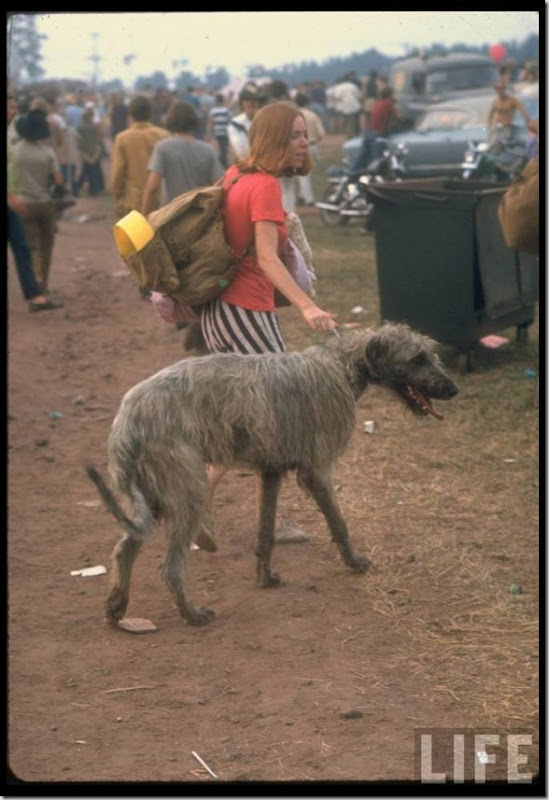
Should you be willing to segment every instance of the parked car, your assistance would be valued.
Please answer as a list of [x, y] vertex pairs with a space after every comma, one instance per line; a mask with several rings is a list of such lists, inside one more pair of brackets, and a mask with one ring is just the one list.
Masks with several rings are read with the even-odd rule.
[[422, 115], [435, 103], [467, 97], [478, 90], [485, 91], [492, 88], [498, 74], [497, 66], [488, 55], [465, 53], [449, 53], [444, 55], [406, 58], [396, 61], [391, 68], [389, 80], [400, 111], [402, 123], [408, 129], [412, 128]]
[[[471, 96], [466, 99], [438, 103], [430, 108], [421, 118], [413, 130], [403, 133], [395, 133], [388, 138], [393, 145], [403, 144], [407, 152], [404, 162], [408, 178], [420, 178], [442, 176], [456, 177], [461, 176], [464, 157], [469, 142], [481, 142], [487, 139], [487, 116], [495, 95], [494, 91], [490, 91], [480, 95]], [[533, 118], [539, 115], [539, 99], [534, 93], [517, 93], [516, 95]], [[361, 136], [346, 141], [343, 146], [344, 154], [348, 163], [352, 163], [358, 154], [361, 142]], [[515, 119], [518, 139], [526, 144], [528, 134], [523, 116], [517, 113]]]

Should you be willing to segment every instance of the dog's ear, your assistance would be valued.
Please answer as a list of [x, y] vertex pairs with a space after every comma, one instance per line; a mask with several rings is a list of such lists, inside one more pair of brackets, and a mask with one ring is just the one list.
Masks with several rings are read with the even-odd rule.
[[381, 366], [387, 362], [388, 344], [386, 340], [382, 335], [376, 334], [371, 337], [366, 344], [365, 351], [365, 361], [373, 378], [374, 376], [379, 373]]

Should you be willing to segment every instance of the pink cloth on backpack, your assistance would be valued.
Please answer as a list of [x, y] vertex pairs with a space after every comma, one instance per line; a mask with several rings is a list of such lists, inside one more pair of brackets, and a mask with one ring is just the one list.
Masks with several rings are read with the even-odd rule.
[[150, 299], [154, 307], [164, 321], [169, 323], [182, 322], [189, 323], [198, 318], [191, 307], [183, 305], [167, 295], [158, 292], [152, 291], [150, 295]]

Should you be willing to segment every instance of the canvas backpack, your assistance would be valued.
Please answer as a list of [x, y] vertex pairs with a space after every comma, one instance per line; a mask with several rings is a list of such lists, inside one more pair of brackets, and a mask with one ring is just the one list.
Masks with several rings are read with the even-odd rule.
[[[220, 179], [216, 184], [191, 190], [175, 198], [164, 206], [148, 215], [147, 220], [155, 233], [142, 248], [129, 254], [121, 250], [118, 238], [117, 242], [123, 258], [131, 274], [141, 289], [158, 292], [169, 296], [183, 305], [194, 306], [203, 304], [219, 296], [234, 278], [240, 260], [247, 252], [235, 253], [225, 240], [222, 211], [225, 190]], [[117, 225], [123, 227], [123, 219]]]

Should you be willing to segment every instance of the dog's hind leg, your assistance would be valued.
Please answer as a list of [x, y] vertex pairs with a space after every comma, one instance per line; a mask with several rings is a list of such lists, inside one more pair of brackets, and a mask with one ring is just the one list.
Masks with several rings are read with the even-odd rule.
[[159, 508], [159, 517], [164, 522], [168, 537], [167, 555], [162, 570], [162, 576], [168, 588], [173, 595], [181, 615], [190, 625], [204, 625], [216, 616], [214, 611], [207, 608], [198, 608], [194, 606], [189, 597], [186, 587], [186, 570], [192, 541], [196, 541], [202, 532], [209, 534], [211, 527], [208, 480], [205, 465], [199, 450], [192, 445], [184, 442], [175, 442], [169, 453], [170, 459], [165, 457], [155, 465], [155, 473], [157, 484], [156, 495]]
[[279, 586], [281, 582], [280, 577], [269, 569], [274, 541], [274, 536], [277, 502], [282, 475], [277, 472], [263, 472], [261, 476], [260, 503], [260, 515], [258, 540], [255, 552], [257, 559], [257, 583], [260, 588], [270, 588]]
[[110, 593], [106, 602], [106, 619], [109, 624], [115, 624], [124, 617], [129, 601], [129, 591], [132, 568], [136, 558], [142, 546], [142, 541], [127, 532], [119, 541], [113, 551], [111, 559], [112, 565]]
[[185, 586], [185, 578], [186, 564], [189, 548], [180, 534], [179, 529], [172, 529], [169, 533], [169, 539], [166, 560], [162, 569], [162, 576], [168, 587], [174, 596], [181, 616], [193, 625], [205, 625], [215, 617], [215, 612], [207, 607], [196, 608], [189, 599]]
[[328, 524], [333, 540], [338, 547], [343, 560], [348, 567], [357, 572], [366, 572], [371, 562], [366, 558], [353, 552], [350, 542], [347, 527], [336, 500], [330, 476], [323, 476], [316, 472], [300, 470], [297, 477], [300, 485], [307, 489], [316, 502], [323, 514]]

